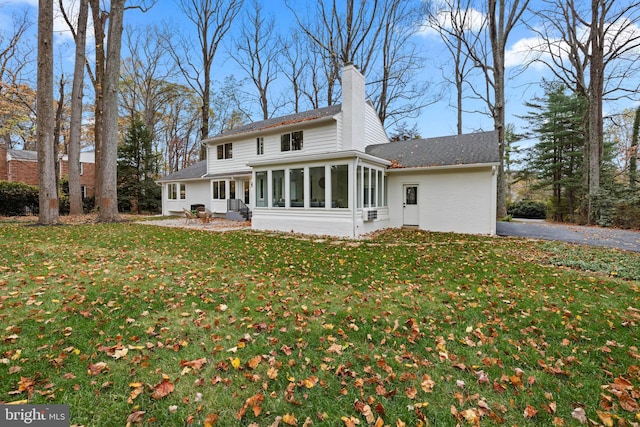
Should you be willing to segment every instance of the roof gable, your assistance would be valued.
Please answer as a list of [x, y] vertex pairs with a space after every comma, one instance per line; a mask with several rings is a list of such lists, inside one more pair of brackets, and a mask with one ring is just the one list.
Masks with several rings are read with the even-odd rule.
[[499, 163], [498, 138], [496, 131], [467, 134], [393, 142], [384, 144], [371, 145], [366, 148], [366, 153], [394, 162], [392, 167], [409, 168], [443, 166], [491, 163]]

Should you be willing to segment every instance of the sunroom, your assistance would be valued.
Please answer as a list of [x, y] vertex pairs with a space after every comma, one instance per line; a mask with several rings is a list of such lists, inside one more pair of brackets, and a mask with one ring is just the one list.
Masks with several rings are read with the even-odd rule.
[[337, 153], [317, 154], [287, 159], [276, 159], [256, 161], [249, 164], [253, 171], [253, 186], [252, 197], [253, 211], [252, 228], [264, 230], [290, 231], [311, 234], [326, 234], [353, 237], [379, 229], [387, 227], [389, 222], [385, 171], [390, 162], [358, 151], [346, 151]]

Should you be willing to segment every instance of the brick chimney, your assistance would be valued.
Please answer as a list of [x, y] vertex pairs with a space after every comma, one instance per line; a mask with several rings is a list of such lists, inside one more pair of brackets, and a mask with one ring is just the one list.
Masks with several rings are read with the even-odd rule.
[[0, 141], [0, 180], [8, 180], [8, 172], [7, 151], [7, 146], [5, 142], [4, 141]]
[[342, 150], [356, 150], [364, 152], [366, 147], [365, 136], [365, 78], [353, 64], [347, 64], [342, 71], [342, 111], [343, 115], [342, 132]]

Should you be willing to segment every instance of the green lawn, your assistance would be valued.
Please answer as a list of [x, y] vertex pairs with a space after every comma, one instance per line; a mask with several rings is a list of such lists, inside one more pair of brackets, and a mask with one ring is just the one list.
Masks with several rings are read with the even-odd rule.
[[0, 402], [69, 403], [72, 425], [99, 426], [147, 425], [162, 426], [207, 425], [234, 426], [309, 425], [444, 426], [467, 425], [568, 426], [588, 424], [628, 427], [640, 422], [640, 254], [511, 239], [393, 230], [359, 241], [240, 231], [219, 234], [130, 223], [44, 227], [0, 221], [0, 330], [3, 336], [0, 359]]

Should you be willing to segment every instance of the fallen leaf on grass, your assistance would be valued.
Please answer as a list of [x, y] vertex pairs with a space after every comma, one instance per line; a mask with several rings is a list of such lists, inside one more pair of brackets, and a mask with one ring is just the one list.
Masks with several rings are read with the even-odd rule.
[[131, 426], [131, 424], [137, 424], [142, 422], [143, 420], [144, 415], [147, 411], [136, 411], [132, 413], [127, 417], [126, 426]]
[[214, 413], [209, 413], [211, 414], [208, 414], [204, 422], [204, 427], [211, 427], [215, 426], [218, 422], [218, 415]]
[[133, 389], [130, 393], [130, 395], [127, 402], [131, 405], [135, 399], [143, 392], [144, 388], [144, 384], [140, 382], [134, 382], [129, 384]]
[[572, 411], [572, 418], [578, 420], [581, 424], [585, 424], [587, 421], [586, 413], [584, 409], [580, 407], [576, 408]]
[[102, 371], [107, 370], [108, 372], [108, 365], [104, 362], [98, 362], [95, 364], [91, 364], [91, 362], [88, 366], [88, 370], [87, 371], [88, 375], [94, 376], [100, 374]]
[[283, 422], [288, 425], [295, 426], [297, 426], [297, 420], [294, 415], [289, 414], [285, 414], [282, 418], [282, 422]]
[[611, 414], [602, 412], [600, 411], [596, 411], [597, 414], [600, 419], [605, 427], [612, 427], [614, 426], [614, 422], [613, 418]]
[[243, 418], [249, 408], [253, 408], [254, 415], [258, 416], [261, 412], [260, 403], [264, 400], [264, 396], [262, 393], [258, 393], [253, 396], [247, 398], [243, 406], [237, 414], [236, 417], [239, 421]]
[[162, 381], [154, 387], [154, 390], [151, 396], [154, 399], [160, 399], [166, 396], [174, 391], [174, 385], [169, 379], [165, 377]]
[[195, 370], [199, 370], [201, 369], [203, 365], [207, 363], [207, 359], [205, 358], [200, 358], [190, 361], [184, 361], [184, 360], [180, 362], [180, 366], [193, 368]]
[[524, 412], [524, 416], [526, 419], [530, 419], [535, 417], [539, 411], [532, 406], [531, 405], [527, 405]]

